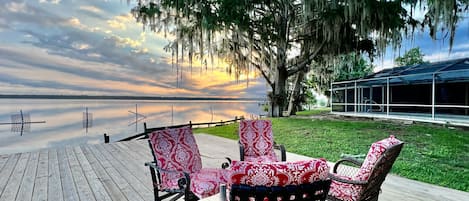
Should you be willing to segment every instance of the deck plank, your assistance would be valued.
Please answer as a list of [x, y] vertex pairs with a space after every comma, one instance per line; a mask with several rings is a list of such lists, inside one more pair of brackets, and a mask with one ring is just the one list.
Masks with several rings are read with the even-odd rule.
[[[142, 165], [146, 170], [149, 168], [144, 166], [145, 163], [148, 162], [152, 161], [152, 157], [149, 149], [144, 151], [138, 147], [140, 142], [131, 141], [127, 141], [129, 142], [123, 142], [117, 143], [113, 146], [117, 146], [122, 151], [127, 154], [136, 161], [136, 165], [138, 165], [141, 169]], [[150, 178], [151, 178], [150, 172], [148, 171], [144, 171], [145, 175], [145, 177]]]
[[110, 201], [111, 199], [103, 185], [94, 171], [89, 162], [87, 158], [85, 157], [81, 147], [75, 147], [74, 149], [75, 153], [89, 184], [93, 192], [96, 199], [100, 201]]
[[71, 201], [79, 201], [78, 191], [75, 185], [74, 178], [73, 178], [68, 158], [65, 148], [62, 148], [57, 151], [59, 168], [60, 174], [60, 178], [62, 186], [64, 200]]
[[0, 173], [1, 171], [3, 168], [3, 167], [6, 163], [7, 162], [10, 155], [0, 155]]
[[[137, 178], [132, 174], [132, 170], [127, 169], [123, 164], [124, 163], [128, 163], [132, 162], [136, 163], [133, 161], [119, 161], [119, 159], [115, 158], [115, 155], [107, 150], [111, 148], [107, 145], [105, 145], [99, 144], [101, 145], [97, 145], [98, 150], [103, 153], [104, 156], [107, 157], [108, 161], [117, 169], [121, 176], [125, 178], [130, 185], [131, 186], [139, 193], [144, 200], [152, 200], [153, 198], [153, 193], [149, 188], [151, 184], [144, 184]], [[144, 169], [140, 170], [138, 171], [144, 171], [142, 170]]]
[[93, 154], [90, 149], [91, 149], [89, 145], [81, 145], [82, 149], [85, 156], [88, 160], [91, 166], [96, 173], [99, 177], [98, 179], [102, 182], [106, 190], [109, 194], [111, 199], [115, 201], [127, 201], [127, 200], [124, 194], [122, 193], [117, 185], [112, 179], [101, 164], [100, 164], [98, 160]]
[[4, 189], [5, 189], [8, 182], [15, 166], [19, 159], [20, 155], [21, 154], [14, 154], [8, 158], [8, 160], [2, 169], [0, 173], [0, 196], [2, 196]]
[[18, 197], [17, 195], [16, 200], [21, 201], [28, 201], [32, 200], [32, 197], [37, 170], [38, 163], [39, 157], [39, 152], [32, 152], [30, 155], [24, 175], [21, 182], [20, 188], [18, 192]]
[[104, 168], [108, 174], [113, 180], [119, 188], [123, 194], [127, 197], [128, 200], [135, 201], [142, 201], [144, 200], [136, 190], [127, 182], [125, 178], [123, 178], [116, 168], [110, 162], [98, 148], [99, 145], [92, 145], [94, 146], [89, 146], [89, 147], [91, 151], [101, 164]]
[[18, 192], [23, 176], [25, 172], [26, 166], [30, 156], [30, 153], [22, 153], [17, 163], [5, 189], [0, 198], [0, 201], [8, 201], [15, 200], [15, 198]]
[[39, 160], [38, 164], [36, 177], [34, 185], [33, 195], [32, 200], [35, 201], [42, 201], [47, 200], [48, 174], [48, 154], [49, 150], [45, 149], [44, 149], [39, 152]]
[[[152, 156], [150, 148], [148, 145], [146, 140], [144, 141], [132, 141], [116, 143], [119, 147], [120, 146], [124, 148], [122, 149], [129, 150], [132, 155], [141, 162], [146, 163], [144, 162], [149, 162], [153, 160], [153, 156]], [[142, 145], [146, 145], [147, 146], [142, 146]]]
[[49, 169], [48, 194], [48, 200], [53, 201], [63, 201], [64, 199], [63, 195], [62, 186], [60, 175], [59, 163], [57, 149], [50, 149], [49, 152]]
[[132, 151], [121, 148], [123, 147], [118, 146], [114, 143], [107, 145], [108, 150], [114, 153], [115, 158], [120, 161], [136, 161], [132, 163], [123, 163], [123, 164], [130, 172], [132, 174], [138, 179], [146, 186], [149, 191], [152, 191], [151, 184], [151, 176], [147, 170], [146, 169], [148, 168], [145, 168], [144, 163], [140, 163], [139, 158], [143, 158], [142, 156], [138, 157], [135, 157], [129, 153], [133, 153]]
[[66, 147], [66, 151], [68, 158], [73, 178], [74, 178], [75, 183], [78, 193], [80, 200], [93, 201], [97, 200], [94, 196], [90, 186], [83, 172], [76, 156], [73, 150], [73, 147]]

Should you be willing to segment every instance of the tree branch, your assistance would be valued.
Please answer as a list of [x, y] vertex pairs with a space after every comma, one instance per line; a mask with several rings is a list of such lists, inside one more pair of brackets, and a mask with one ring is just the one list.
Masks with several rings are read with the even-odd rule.
[[308, 64], [312, 62], [313, 60], [324, 46], [326, 42], [324, 40], [313, 53], [309, 55], [307, 59], [306, 59], [300, 63], [296, 65], [294, 65], [287, 67], [287, 71], [289, 77], [290, 76], [296, 73], [301, 70], [304, 70]]
[[255, 64], [251, 62], [261, 73], [264, 78], [271, 87], [272, 89], [274, 88], [274, 84], [270, 79], [270, 78], [266, 73], [261, 67], [260, 65], [256, 64]]

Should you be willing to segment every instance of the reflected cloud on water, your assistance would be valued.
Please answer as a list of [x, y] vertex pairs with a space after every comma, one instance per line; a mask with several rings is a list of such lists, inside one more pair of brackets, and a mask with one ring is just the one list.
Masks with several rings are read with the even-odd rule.
[[[21, 137], [19, 133], [11, 132], [11, 125], [0, 125], [0, 154], [34, 151], [45, 148], [58, 147], [70, 145], [103, 143], [103, 133], [110, 135], [111, 141], [117, 140], [143, 132], [143, 122], [147, 122], [148, 127], [156, 127], [181, 124], [191, 121], [195, 123], [226, 120], [230, 120], [240, 116], [258, 115], [263, 113], [257, 102], [241, 101], [135, 101], [113, 100], [57, 100], [35, 99], [0, 99], [0, 122], [5, 123], [11, 122], [11, 115], [18, 114], [20, 110], [30, 115], [31, 121], [46, 121], [46, 123], [30, 125], [30, 132], [25, 132]], [[87, 132], [83, 125], [83, 114], [87, 107], [92, 116], [92, 125]], [[135, 111], [136, 103], [138, 113], [147, 117], [135, 124], [135, 114], [128, 111]]]

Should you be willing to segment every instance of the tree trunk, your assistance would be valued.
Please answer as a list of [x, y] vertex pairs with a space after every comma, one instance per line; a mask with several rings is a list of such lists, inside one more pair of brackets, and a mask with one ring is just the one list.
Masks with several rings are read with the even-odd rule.
[[[294, 81], [294, 85], [291, 94], [288, 106], [288, 115], [295, 115], [297, 111], [297, 109], [301, 107], [299, 103], [300, 102], [299, 98], [302, 85], [301, 84], [304, 78], [305, 74], [305, 70], [300, 70], [300, 71], [296, 73], [296, 78]], [[304, 40], [301, 49], [301, 56], [303, 61], [307, 61], [310, 54], [309, 49], [310, 51], [311, 41], [309, 40]]]
[[286, 90], [286, 81], [288, 77], [287, 66], [287, 58], [286, 53], [288, 46], [288, 18], [287, 18], [289, 10], [286, 6], [283, 13], [279, 17], [278, 35], [279, 35], [277, 43], [277, 66], [275, 70], [275, 75], [274, 88], [272, 96], [272, 110], [273, 108], [272, 115], [274, 117], [282, 117], [284, 108], [287, 101]]
[[305, 71], [299, 71], [296, 76], [296, 79], [294, 80], [294, 84], [289, 101], [288, 108], [288, 112], [287, 114], [291, 115], [295, 115], [298, 110], [298, 108], [301, 106], [299, 105], [300, 99], [299, 101], [301, 88], [302, 87], [301, 82], [303, 81], [305, 73], [303, 72]]
[[283, 110], [284, 110], [287, 97], [286, 96], [286, 85], [287, 75], [286, 70], [285, 68], [281, 69], [277, 68], [276, 70], [275, 83], [275, 87], [273, 92], [273, 96], [271, 102], [273, 106], [272, 117], [282, 117], [283, 115]]

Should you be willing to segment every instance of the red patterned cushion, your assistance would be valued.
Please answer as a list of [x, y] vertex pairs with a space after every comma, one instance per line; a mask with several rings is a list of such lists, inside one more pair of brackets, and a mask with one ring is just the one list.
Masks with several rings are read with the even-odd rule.
[[204, 198], [218, 193], [220, 188], [220, 184], [224, 184], [228, 183], [229, 174], [230, 172], [226, 170], [222, 169], [203, 168], [199, 172], [190, 174], [191, 180], [191, 184], [190, 188], [193, 193], [200, 198]]
[[277, 162], [278, 160], [277, 156], [276, 156], [274, 151], [273, 151], [268, 154], [263, 156], [245, 156], [244, 161], [253, 162]]
[[[382, 155], [385, 151], [385, 150], [391, 146], [401, 143], [401, 141], [397, 139], [392, 135], [390, 137], [374, 143], [371, 146], [366, 158], [358, 172], [354, 177], [348, 177], [335, 174], [335, 176], [350, 180], [358, 180], [367, 181], [377, 161]], [[348, 184], [336, 181], [333, 180], [330, 189], [329, 194], [344, 201], [353, 201], [357, 200], [360, 193], [363, 187], [359, 185]]]
[[242, 120], [239, 125], [239, 133], [240, 143], [245, 147], [244, 152], [245, 156], [252, 157], [264, 156], [266, 155], [275, 156], [275, 152], [273, 150], [273, 143], [274, 145], [272, 130], [272, 124], [270, 120]]
[[323, 180], [327, 178], [329, 170], [329, 167], [327, 163], [324, 159], [316, 159], [312, 160], [291, 162], [282, 162], [262, 163], [242, 161], [233, 161], [231, 168], [231, 177], [230, 184], [244, 184], [252, 186], [278, 186], [295, 185], [307, 183], [311, 183], [318, 180]]
[[359, 171], [355, 177], [354, 178], [354, 179], [358, 180], [367, 181], [377, 161], [383, 154], [386, 150], [388, 148], [391, 146], [401, 143], [401, 141], [397, 139], [392, 135], [390, 135], [390, 137], [374, 143], [372, 144], [368, 153]]
[[[329, 195], [331, 195], [336, 198], [340, 199], [344, 201], [353, 201], [357, 200], [360, 190], [361, 192], [362, 186], [360, 185], [356, 185], [344, 183], [333, 180], [332, 181], [331, 186], [329, 191]], [[343, 179], [349, 180], [353, 179], [350, 177], [337, 175], [335, 176], [339, 177]]]
[[[148, 136], [159, 167], [163, 169], [182, 171], [190, 173], [198, 172], [202, 167], [200, 154], [194, 137], [192, 133], [191, 127], [187, 126], [185, 127], [155, 131]], [[181, 178], [183, 174], [170, 174], [161, 172], [161, 188], [166, 189], [174, 189], [178, 188], [177, 183], [177, 179]]]

